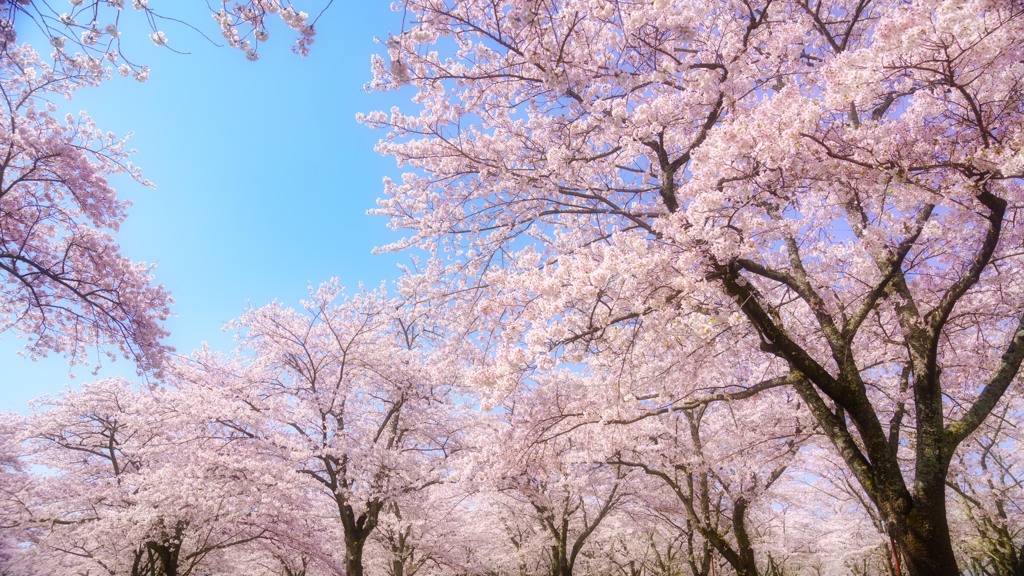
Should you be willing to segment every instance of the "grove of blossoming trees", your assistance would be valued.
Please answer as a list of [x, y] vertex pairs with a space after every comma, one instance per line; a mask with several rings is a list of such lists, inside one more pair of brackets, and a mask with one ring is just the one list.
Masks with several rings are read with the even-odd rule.
[[[235, 323], [242, 346], [232, 355], [205, 351], [167, 364], [161, 384], [137, 388], [122, 380], [101, 381], [41, 402], [29, 416], [6, 416], [0, 424], [0, 575], [88, 574], [155, 576], [214, 574], [427, 576], [465, 574], [570, 576], [574, 574], [671, 575], [898, 574], [878, 510], [793, 391], [781, 386], [743, 398], [745, 393], [722, 392], [656, 407], [649, 400], [625, 397], [618, 374], [582, 365], [535, 371], [493, 406], [494, 390], [480, 390], [480, 365], [449, 354], [450, 325], [432, 315], [432, 307], [366, 292], [345, 298], [333, 282], [314, 289], [299, 310], [275, 304], [250, 311]], [[1020, 402], [1009, 402], [958, 450], [950, 477], [949, 524], [955, 556], [973, 574], [1012, 574], [1021, 568], [1023, 464], [1018, 456]], [[687, 385], [671, 378], [667, 388]]]
[[[413, 245], [438, 253], [439, 290], [463, 301], [467, 329], [500, 332], [501, 345], [492, 372], [500, 377], [558, 361], [615, 363], [632, 396], [656, 404], [685, 401], [709, 390], [746, 396], [758, 387], [786, 386], [796, 393], [855, 478], [899, 549], [911, 574], [959, 574], [949, 528], [947, 487], [952, 459], [963, 442], [986, 420], [1016, 381], [1024, 354], [1024, 301], [1020, 222], [1024, 133], [1024, 4], [998, 1], [744, 0], [617, 2], [609, 0], [477, 2], [407, 1], [407, 29], [388, 42], [390, 62], [375, 62], [376, 88], [411, 84], [417, 92], [415, 112], [372, 113], [364, 121], [389, 132], [378, 148], [412, 170], [388, 184], [378, 212], [411, 235], [396, 247]], [[682, 354], [702, 342], [733, 350], [703, 379], [702, 357]], [[667, 391], [649, 381], [683, 374], [686, 384]]]
[[[1024, 575], [1024, 409], [1020, 368], [1024, 353], [1024, 3], [1007, 0], [403, 0], [404, 23], [373, 62], [373, 89], [412, 91], [410, 108], [364, 114], [362, 122], [386, 132], [378, 147], [408, 171], [388, 180], [377, 211], [408, 236], [386, 249], [424, 252], [389, 297], [383, 290], [345, 293], [334, 280], [313, 289], [297, 309], [277, 303], [249, 310], [228, 326], [238, 335], [238, 349], [167, 359], [160, 341], [168, 298], [143, 265], [124, 260], [109, 235], [124, 213], [105, 177], [123, 169], [141, 180], [119, 139], [97, 133], [87, 119], [53, 119], [45, 98], [104, 80], [106, 63], [142, 80], [149, 72], [120, 53], [116, 23], [123, 3], [95, 0], [56, 17], [43, 2], [0, 3], [4, 15], [3, 90], [9, 109], [0, 218], [7, 323], [34, 337], [31, 349], [81, 355], [85, 346], [113, 345], [161, 374], [145, 387], [110, 379], [40, 402], [33, 414], [0, 418], [0, 576], [71, 574], [174, 576], [213, 574], [393, 576], [469, 575], [779, 576], [803, 574]], [[254, 58], [274, 12], [299, 35], [296, 51], [304, 54], [313, 38], [313, 20], [286, 2], [252, 0], [213, 11], [227, 43]], [[55, 39], [51, 64], [14, 40], [14, 24], [29, 21]], [[130, 8], [160, 21], [147, 1]]]

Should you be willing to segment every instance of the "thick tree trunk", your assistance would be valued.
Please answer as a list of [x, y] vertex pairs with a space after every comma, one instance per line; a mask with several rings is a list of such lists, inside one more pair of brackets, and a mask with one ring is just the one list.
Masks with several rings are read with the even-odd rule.
[[889, 532], [896, 545], [901, 557], [903, 576], [960, 576], [948, 527], [944, 483], [945, 473], [936, 469], [932, 479], [943, 478], [942, 485], [935, 481], [929, 482], [927, 478], [918, 478], [913, 499], [901, 500], [898, 494], [891, 493], [878, 499], [879, 510], [884, 518], [890, 518], [887, 522]]
[[731, 562], [738, 576], [759, 576], [754, 553], [746, 527], [745, 520], [748, 503], [744, 497], [738, 497], [733, 504], [733, 526], [737, 544], [736, 562]]
[[916, 414], [916, 448], [912, 503], [905, 513], [902, 524], [896, 532], [896, 542], [905, 557], [908, 576], [956, 576], [960, 574], [954, 553], [947, 519], [946, 484], [951, 456], [955, 446], [949, 445], [945, 429], [939, 372], [932, 347], [930, 352], [914, 362], [913, 381], [914, 402]]
[[905, 532], [894, 534], [896, 542], [905, 562], [905, 575], [910, 576], [960, 576], [946, 519], [946, 512], [944, 504], [940, 510], [922, 510], [915, 508], [906, 520]]
[[[846, 408], [830, 409], [814, 389], [806, 383], [798, 383], [797, 388], [866, 493], [875, 504], [904, 560], [904, 574], [908, 576], [959, 576], [947, 521], [945, 483], [949, 467], [950, 455], [955, 447], [946, 445], [940, 402], [933, 397], [933, 391], [915, 383], [915, 407], [917, 411], [917, 450], [912, 491], [906, 484], [893, 443], [889, 442], [861, 386], [855, 382], [839, 388], [852, 388], [857, 392], [850, 397], [840, 397], [833, 402], [844, 401]], [[847, 428], [847, 418], [854, 423], [863, 448]]]
[[340, 519], [344, 530], [346, 553], [345, 560], [346, 576], [363, 576], [362, 556], [366, 540], [375, 528], [379, 514], [383, 506], [383, 501], [372, 500], [367, 503], [366, 511], [357, 517], [351, 505], [346, 502], [342, 494], [335, 494]]
[[572, 566], [568, 560], [564, 532], [561, 536], [558, 544], [551, 546], [551, 560], [550, 572], [551, 576], [572, 576]]
[[178, 576], [178, 555], [179, 551], [178, 546], [153, 543], [149, 543], [149, 547], [159, 560], [160, 571], [158, 576]]
[[363, 567], [362, 558], [365, 541], [365, 539], [346, 539], [346, 554], [345, 558], [346, 576], [363, 576]]

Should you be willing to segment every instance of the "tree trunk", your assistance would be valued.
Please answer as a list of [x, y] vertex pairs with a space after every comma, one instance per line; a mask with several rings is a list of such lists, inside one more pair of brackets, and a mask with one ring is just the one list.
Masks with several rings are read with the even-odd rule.
[[363, 569], [362, 558], [365, 541], [365, 539], [346, 539], [346, 554], [345, 558], [346, 576], [363, 576]]
[[746, 527], [745, 520], [748, 503], [744, 497], [737, 497], [733, 505], [733, 526], [738, 549], [735, 557], [736, 561], [731, 563], [739, 576], [759, 576], [754, 553]]
[[[960, 576], [948, 527], [944, 483], [928, 482], [927, 478], [919, 478], [915, 484], [916, 492], [911, 502], [899, 503], [897, 497], [879, 499], [879, 508], [883, 518], [890, 518], [888, 529], [900, 553], [904, 576]], [[944, 479], [945, 473], [941, 471], [932, 476]]]
[[346, 570], [346, 576], [362, 576], [363, 572], [362, 556], [365, 542], [376, 526], [379, 514], [383, 506], [383, 502], [378, 500], [372, 500], [367, 503], [366, 511], [357, 517], [352, 506], [345, 501], [341, 493], [335, 495], [339, 516], [343, 526], [346, 550], [345, 562]]
[[551, 555], [552, 559], [550, 572], [552, 576], [572, 576], [572, 567], [569, 562], [567, 557], [564, 540], [561, 540], [558, 545], [551, 546]]
[[150, 542], [148, 545], [159, 561], [160, 569], [159, 576], [178, 576], [178, 559], [179, 547], [172, 544], [161, 544]]
[[959, 574], [946, 519], [944, 504], [941, 510], [924, 511], [913, 510], [907, 519], [904, 534], [893, 534], [905, 562], [905, 575], [910, 576], [959, 576]]

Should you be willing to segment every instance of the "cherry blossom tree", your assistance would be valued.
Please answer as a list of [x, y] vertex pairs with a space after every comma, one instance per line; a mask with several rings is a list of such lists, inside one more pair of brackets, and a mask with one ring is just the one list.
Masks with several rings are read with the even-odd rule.
[[218, 561], [226, 549], [247, 545], [261, 538], [276, 518], [282, 516], [282, 500], [275, 498], [274, 481], [259, 482], [272, 477], [255, 460], [240, 460], [223, 451], [218, 438], [209, 436], [201, 421], [180, 418], [179, 400], [173, 390], [134, 391], [124, 380], [109, 380], [89, 384], [52, 401], [44, 410], [32, 416], [23, 436], [29, 444], [27, 460], [43, 472], [35, 475], [19, 519], [30, 529], [31, 546], [20, 549], [10, 563], [21, 574], [90, 573], [97, 572], [138, 576], [183, 576], [204, 572]]
[[202, 354], [195, 360], [193, 383], [206, 383], [208, 397], [216, 397], [231, 410], [220, 417], [224, 424], [255, 438], [268, 451], [278, 451], [281, 465], [291, 469], [294, 483], [312, 495], [306, 509], [340, 532], [340, 542], [324, 541], [318, 553], [324, 556], [342, 554], [341, 565], [348, 576], [358, 576], [364, 572], [364, 551], [385, 515], [399, 516], [406, 499], [442, 480], [445, 456], [455, 445], [459, 420], [449, 408], [454, 375], [443, 360], [435, 361], [422, 340], [427, 337], [414, 307], [404, 310], [398, 301], [367, 291], [346, 299], [335, 281], [312, 290], [299, 311], [276, 303], [250, 311], [231, 325], [242, 337], [239, 357], [225, 360]]
[[112, 345], [143, 369], [158, 368], [166, 348], [160, 341], [166, 334], [160, 323], [168, 314], [169, 296], [162, 287], [153, 285], [149, 266], [125, 258], [110, 233], [115, 231], [125, 216], [126, 202], [118, 200], [108, 178], [123, 172], [148, 185], [130, 161], [125, 139], [100, 131], [87, 116], [57, 118], [55, 106], [48, 101], [95, 82], [84, 72], [63, 72], [52, 69], [27, 46], [16, 46], [10, 30], [0, 56], [0, 86], [4, 107], [0, 141], [3, 157], [0, 166], [0, 270], [3, 280], [0, 329], [14, 328], [28, 338], [27, 349], [36, 356], [52, 351], [68, 354], [74, 361], [83, 360], [92, 345]]
[[[374, 555], [379, 557], [375, 572], [392, 576], [422, 576], [484, 573], [501, 561], [491, 552], [502, 547], [502, 534], [494, 529], [495, 518], [476, 505], [482, 502], [471, 486], [463, 483], [449, 475], [443, 481], [406, 495], [385, 508], [374, 536]], [[459, 467], [450, 457], [445, 465], [456, 474]]]
[[524, 569], [533, 570], [538, 563], [549, 576], [570, 576], [581, 571], [589, 573], [599, 571], [587, 561], [586, 549], [595, 547], [603, 526], [629, 492], [625, 469], [608, 461], [607, 446], [588, 435], [594, 431], [573, 425], [578, 415], [588, 404], [581, 376], [564, 370], [540, 375], [528, 386], [505, 398], [497, 414], [484, 416], [473, 442], [474, 457], [463, 463], [463, 474], [488, 497], [507, 510], [504, 514], [508, 542], [512, 543]]
[[[425, 529], [431, 528], [425, 524], [430, 521], [430, 517], [413, 507], [421, 503], [413, 501], [408, 503], [393, 503], [385, 510], [378, 527], [377, 536], [381, 546], [386, 552], [383, 556], [391, 558], [386, 570], [387, 576], [414, 576], [435, 560], [429, 549], [422, 545]], [[430, 504], [432, 500], [421, 495], [420, 498], [426, 503]], [[412, 507], [414, 514], [409, 514]]]
[[[685, 519], [674, 521], [684, 533], [697, 535], [730, 565], [738, 576], [756, 576], [763, 573], [759, 565], [763, 559], [755, 552], [759, 541], [752, 525], [751, 510], [766, 500], [766, 494], [787, 470], [803, 439], [799, 425], [774, 429], [750, 416], [750, 411], [762, 411], [764, 407], [751, 404], [741, 407], [706, 404], [694, 410], [671, 413], [659, 419], [646, 419], [615, 461], [625, 466], [636, 468], [655, 478], [674, 495]], [[741, 434], [735, 432], [737, 421], [745, 421], [750, 429]], [[705, 552], [702, 561], [701, 573], [706, 573], [710, 555]]]
[[463, 303], [466, 334], [487, 330], [498, 360], [491, 380], [511, 379], [532, 366], [613, 355], [624, 362], [641, 351], [694, 348], [715, 338], [733, 341], [734, 353], [718, 362], [747, 372], [746, 379], [718, 382], [722, 394], [745, 394], [778, 384], [794, 389], [888, 528], [912, 576], [958, 574], [947, 511], [949, 469], [956, 450], [984, 422], [1019, 378], [1024, 351], [1024, 290], [1021, 282], [1022, 98], [1023, 7], [1017, 2], [931, 0], [911, 3], [883, 0], [716, 0], [640, 3], [607, 0], [407, 1], [406, 27], [387, 42], [388, 57], [374, 60], [375, 88], [413, 87], [416, 111], [366, 114], [365, 123], [388, 130], [378, 149], [409, 168], [399, 181], [387, 181], [378, 212], [411, 235], [390, 248], [417, 246], [438, 256], [428, 275], [445, 280], [439, 291]]
[[[71, 1], [64, 12], [47, 1], [0, 1], [0, 92], [3, 108], [0, 130], [0, 330], [13, 329], [27, 338], [27, 352], [38, 357], [52, 351], [69, 356], [72, 362], [84, 362], [92, 347], [102, 347], [111, 358], [119, 353], [136, 362], [141, 372], [159, 368], [168, 348], [160, 340], [167, 335], [161, 325], [169, 313], [170, 298], [164, 288], [154, 284], [150, 266], [124, 257], [113, 235], [125, 218], [127, 203], [117, 197], [110, 177], [124, 173], [143, 185], [151, 186], [131, 162], [126, 139], [102, 131], [86, 115], [58, 117], [54, 101], [109, 79], [113, 71], [145, 81], [151, 70], [122, 51], [121, 33], [150, 33], [152, 42], [171, 47], [163, 26], [199, 29], [171, 14], [160, 12], [146, 0], [134, 0], [129, 4], [103, 0]], [[316, 19], [285, 0], [253, 0], [245, 2], [224, 2], [212, 12], [226, 43], [256, 60], [260, 44], [268, 39], [271, 19], [279, 19], [298, 36], [294, 50], [305, 55], [314, 39]], [[49, 42], [50, 59], [40, 57], [32, 46], [18, 43], [17, 32]], [[135, 16], [142, 25], [125, 24]]]

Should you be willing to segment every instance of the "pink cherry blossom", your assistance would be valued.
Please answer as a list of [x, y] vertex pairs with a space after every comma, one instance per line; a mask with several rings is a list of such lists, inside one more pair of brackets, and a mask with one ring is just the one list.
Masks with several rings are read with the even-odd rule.
[[[387, 180], [377, 212], [409, 235], [389, 248], [418, 247], [437, 256], [427, 276], [441, 280], [434, 293], [462, 306], [463, 334], [485, 334], [491, 363], [480, 366], [477, 380], [501, 396], [526, 374], [563, 361], [615, 367], [635, 397], [656, 394], [668, 402], [714, 397], [748, 398], [772, 382], [782, 382], [799, 396], [891, 533], [910, 574], [958, 574], [947, 507], [951, 458], [1016, 384], [1024, 349], [1024, 291], [1021, 256], [1023, 28], [1019, 5], [988, 1], [686, 2], [627, 3], [603, 0], [475, 2], [406, 1], [408, 28], [388, 41], [387, 56], [373, 60], [374, 88], [387, 90], [409, 85], [416, 91], [412, 105], [362, 117], [366, 124], [388, 131], [377, 147], [407, 170], [400, 180]], [[668, 375], [683, 375], [668, 390], [655, 386]]]

